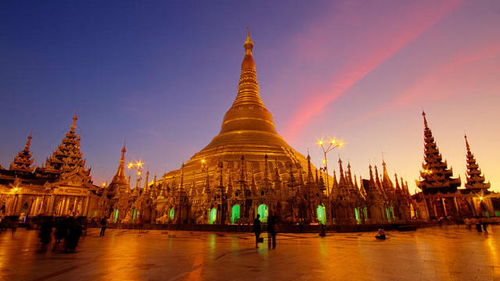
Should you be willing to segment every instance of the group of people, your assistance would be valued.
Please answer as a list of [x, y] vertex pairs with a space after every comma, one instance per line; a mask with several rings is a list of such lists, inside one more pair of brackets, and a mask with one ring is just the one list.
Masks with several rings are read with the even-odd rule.
[[472, 225], [475, 225], [477, 232], [488, 232], [487, 227], [488, 229], [488, 223], [487, 219], [476, 217], [475, 218], [467, 219], [464, 220], [464, 222], [467, 228], [470, 229], [472, 228]]
[[[268, 248], [273, 249], [277, 248], [276, 247], [276, 243], [277, 227], [276, 229], [277, 220], [275, 216], [269, 216], [267, 222], [268, 244]], [[264, 238], [260, 236], [262, 232], [262, 224], [260, 220], [260, 215], [258, 214], [254, 221], [253, 226], [253, 231], [255, 235], [255, 244], [257, 249], [259, 243], [263, 243], [264, 239]]]
[[40, 223], [39, 234], [38, 236], [40, 240], [41, 251], [46, 251], [52, 240], [52, 235], [55, 240], [53, 251], [62, 248], [66, 252], [74, 252], [78, 245], [81, 236], [84, 230], [83, 222], [82, 219], [73, 217], [59, 218], [55, 220], [51, 217], [42, 217]]
[[18, 222], [19, 218], [18, 217], [14, 217], [0, 216], [0, 231], [5, 231], [9, 228], [11, 229], [12, 233], [12, 235], [14, 235], [16, 231], [18, 226]]

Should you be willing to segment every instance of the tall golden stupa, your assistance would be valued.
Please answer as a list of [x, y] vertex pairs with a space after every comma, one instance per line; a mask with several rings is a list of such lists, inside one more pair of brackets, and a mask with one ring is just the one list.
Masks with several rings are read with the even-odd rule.
[[[205, 148], [193, 155], [182, 168], [165, 174], [164, 179], [169, 185], [179, 185], [200, 188], [206, 183], [208, 173], [213, 182], [219, 184], [220, 173], [223, 173], [223, 181], [237, 181], [244, 177], [249, 180], [253, 178], [256, 182], [264, 180], [265, 163], [268, 163], [268, 171], [272, 171], [274, 175], [283, 174], [283, 181], [287, 178], [291, 170], [298, 177], [300, 172], [307, 172], [307, 159], [295, 150], [277, 133], [272, 115], [264, 104], [260, 96], [255, 64], [252, 52], [254, 45], [249, 32], [244, 43], [245, 55], [242, 62], [237, 94], [236, 98], [224, 117], [220, 131]], [[245, 171], [241, 172], [244, 167]]]

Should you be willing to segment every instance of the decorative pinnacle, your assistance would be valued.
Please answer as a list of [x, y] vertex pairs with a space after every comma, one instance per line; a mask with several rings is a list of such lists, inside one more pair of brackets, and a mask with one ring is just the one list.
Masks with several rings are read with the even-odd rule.
[[121, 150], [121, 161], [124, 161], [125, 157], [125, 153], [127, 152], [126, 147], [124, 144]]
[[[251, 41], [250, 30], [249, 32], [248, 30], [246, 39], [244, 43], [245, 53], [247, 55], [252, 55], [252, 51], [254, 44], [252, 40]], [[246, 29], [249, 30], [249, 28]]]
[[470, 146], [468, 142], [467, 136], [465, 134], [464, 136], [466, 144], [466, 147], [469, 152], [470, 150]]
[[424, 120], [424, 124], [425, 128], [428, 128], [428, 124], [426, 119], [426, 115], [425, 111], [422, 111], [422, 115]]
[[25, 149], [23, 149], [27, 152], [31, 151], [30, 150], [30, 148], [32, 136], [31, 134], [27, 137], [27, 141], [25, 145]]
[[71, 131], [75, 131], [76, 127], [76, 122], [78, 118], [76, 113], [75, 113], [72, 119], [73, 120], [72, 123], [71, 127]]

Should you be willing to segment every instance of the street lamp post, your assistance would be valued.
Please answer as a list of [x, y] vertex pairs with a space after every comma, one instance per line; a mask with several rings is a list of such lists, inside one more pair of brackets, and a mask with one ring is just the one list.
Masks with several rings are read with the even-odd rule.
[[140, 161], [134, 162], [136, 163], [131, 162], [126, 166], [130, 169], [134, 169], [137, 171], [136, 188], [139, 187], [139, 184], [142, 179], [142, 171], [144, 164], [144, 163], [139, 160]]
[[332, 138], [327, 142], [322, 139], [318, 140], [317, 144], [319, 145], [322, 150], [324, 159], [323, 157], [324, 166], [323, 170], [325, 171], [326, 175], [326, 185], [327, 195], [331, 194], [330, 193], [329, 180], [328, 173], [328, 169], [327, 162], [328, 164], [327, 158], [327, 154], [335, 149], [336, 148], [341, 147], [345, 144], [343, 142], [334, 138]]

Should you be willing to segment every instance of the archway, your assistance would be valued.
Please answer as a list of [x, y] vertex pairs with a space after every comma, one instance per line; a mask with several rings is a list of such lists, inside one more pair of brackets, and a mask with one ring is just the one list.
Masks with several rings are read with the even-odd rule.
[[325, 225], [326, 225], [326, 210], [325, 206], [321, 204], [322, 205], [318, 205], [317, 210], [317, 219], [320, 224]]
[[260, 216], [260, 221], [263, 222], [267, 222], [268, 216], [268, 206], [265, 204], [260, 204], [258, 207], [257, 212]]
[[217, 216], [217, 209], [215, 208], [211, 208], [210, 210], [209, 208], [208, 219], [208, 223], [210, 224], [214, 224], [216, 222]]
[[239, 204], [234, 204], [236, 205], [233, 205], [231, 213], [231, 223], [233, 224], [237, 223], [237, 222], [240, 217], [240, 210], [241, 208]]

